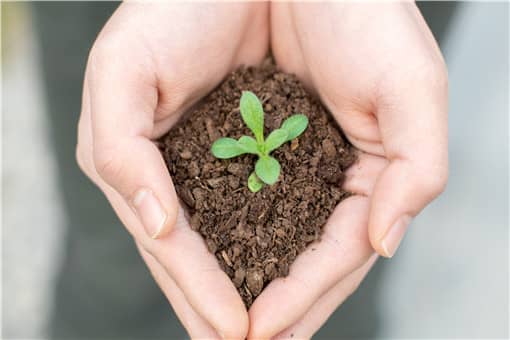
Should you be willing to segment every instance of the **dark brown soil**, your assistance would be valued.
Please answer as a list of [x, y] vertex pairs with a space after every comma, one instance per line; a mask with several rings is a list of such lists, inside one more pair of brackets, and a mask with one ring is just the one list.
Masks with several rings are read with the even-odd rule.
[[[344, 170], [356, 160], [354, 149], [344, 139], [337, 125], [319, 101], [308, 93], [294, 76], [279, 72], [271, 61], [267, 60], [260, 68], [241, 68], [233, 73], [192, 112], [163, 138], [162, 151], [179, 196], [188, 208], [191, 227], [202, 235], [209, 249], [217, 258], [221, 267], [231, 278], [248, 308], [271, 280], [288, 274], [290, 266], [297, 256], [312, 242], [320, 239], [322, 228], [335, 206], [350, 194], [341, 188], [344, 177]], [[254, 168], [255, 156], [245, 155], [228, 160], [220, 160], [213, 157], [210, 151], [211, 144], [219, 137], [238, 137], [252, 134], [242, 122], [238, 107], [242, 90], [251, 90], [262, 100], [265, 113], [265, 134], [277, 128], [286, 117], [296, 113], [306, 114], [309, 119], [309, 126], [301, 136], [271, 153], [281, 164], [280, 180], [274, 186], [265, 186], [260, 192], [252, 193], [247, 187], [247, 178]]]

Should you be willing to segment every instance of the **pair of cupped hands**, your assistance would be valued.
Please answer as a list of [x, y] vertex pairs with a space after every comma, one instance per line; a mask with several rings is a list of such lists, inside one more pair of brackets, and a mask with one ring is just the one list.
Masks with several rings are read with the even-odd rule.
[[[77, 158], [81, 168], [103, 192], [134, 239], [149, 269], [192, 338], [264, 339], [269, 338], [310, 338], [340, 304], [355, 290], [379, 255], [393, 256], [412, 218], [442, 191], [447, 181], [447, 72], [439, 49], [415, 3], [305, 3], [207, 3], [201, 4], [125, 3], [120, 5], [101, 32], [91, 51], [85, 76], [82, 107], [78, 135]], [[296, 74], [309, 90], [319, 96], [342, 128], [350, 142], [360, 150], [359, 161], [348, 170], [344, 187], [355, 194], [338, 205], [326, 225], [322, 241], [314, 245], [315, 251], [305, 251], [294, 262], [287, 277], [272, 281], [247, 312], [234, 286], [207, 249], [200, 235], [191, 230], [180, 205], [163, 159], [153, 141], [172, 128], [181, 115], [220, 83], [225, 76], [240, 65], [256, 65], [263, 61], [271, 50], [278, 66], [286, 72]]]

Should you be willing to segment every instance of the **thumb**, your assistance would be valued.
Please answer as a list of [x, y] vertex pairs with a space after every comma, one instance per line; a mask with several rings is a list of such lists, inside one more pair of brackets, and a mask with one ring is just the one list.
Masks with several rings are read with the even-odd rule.
[[178, 203], [173, 185], [163, 160], [156, 146], [149, 140], [142, 137], [132, 137], [113, 141], [94, 141], [94, 161], [97, 172], [105, 182], [120, 194], [132, 209], [144, 227], [147, 235], [153, 238], [159, 238], [167, 234], [175, 223], [177, 216]]
[[369, 235], [372, 246], [381, 256], [392, 257], [396, 251], [412, 218], [444, 190], [448, 176], [447, 135], [447, 86], [446, 73], [441, 69], [427, 74], [415, 74], [411, 84], [421, 84], [398, 88], [398, 96], [383, 98], [377, 116], [381, 136], [386, 156], [391, 161], [377, 179], [372, 196], [369, 220]]
[[446, 170], [443, 165], [424, 166], [409, 159], [393, 159], [377, 180], [372, 197], [369, 224], [369, 235], [372, 246], [381, 256], [392, 257], [395, 253], [412, 219], [430, 202], [443, 191], [446, 181]]
[[152, 77], [153, 72], [148, 72], [145, 65], [128, 66], [125, 60], [117, 54], [107, 56], [107, 51], [99, 54], [91, 54], [88, 70], [87, 84], [90, 95], [89, 107], [91, 112], [93, 137], [93, 157], [96, 170], [103, 180], [123, 197], [141, 222], [148, 236], [158, 238], [168, 233], [177, 220], [178, 202], [172, 182], [164, 161], [157, 147], [151, 140], [154, 128], [154, 116], [158, 96], [156, 82]]

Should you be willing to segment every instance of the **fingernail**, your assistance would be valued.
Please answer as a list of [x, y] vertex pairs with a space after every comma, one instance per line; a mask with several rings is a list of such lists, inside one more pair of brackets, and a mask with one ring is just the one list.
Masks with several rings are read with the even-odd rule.
[[147, 234], [154, 239], [158, 237], [162, 230], [166, 220], [167, 216], [158, 199], [154, 195], [151, 190], [145, 189], [141, 189], [134, 195], [133, 203], [136, 213], [143, 225]]
[[404, 215], [397, 220], [389, 230], [386, 235], [382, 241], [382, 247], [384, 251], [386, 256], [390, 258], [394, 255], [398, 248], [402, 240], [411, 221], [411, 217], [408, 215]]

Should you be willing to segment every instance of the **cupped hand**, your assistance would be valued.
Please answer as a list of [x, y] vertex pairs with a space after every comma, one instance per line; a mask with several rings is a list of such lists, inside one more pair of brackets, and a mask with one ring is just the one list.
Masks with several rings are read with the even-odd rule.
[[118, 9], [100, 33], [89, 56], [84, 85], [82, 109], [79, 126], [77, 156], [80, 167], [105, 194], [123, 223], [134, 238], [150, 270], [192, 338], [245, 338], [248, 328], [248, 315], [240, 297], [227, 275], [222, 272], [214, 256], [209, 253], [200, 236], [191, 230], [183, 215], [168, 172], [154, 140], [170, 129], [183, 112], [211, 90], [231, 71], [241, 64], [259, 64], [267, 53], [269, 42], [268, 5], [263, 3], [227, 4], [207, 4], [123, 3]]
[[445, 188], [448, 170], [447, 149], [447, 74], [440, 51], [424, 20], [415, 5], [411, 3], [356, 4], [342, 3], [272, 3], [271, 8], [271, 45], [277, 64], [285, 71], [296, 74], [307, 86], [319, 96], [341, 126], [347, 138], [361, 151], [359, 161], [348, 172], [345, 188], [356, 194], [340, 203], [327, 223], [322, 241], [299, 256], [291, 267], [289, 277], [272, 281], [250, 308], [250, 325], [249, 338], [310, 338], [331, 314], [356, 288], [370, 268], [378, 254], [387, 257], [393, 256], [411, 220], [415, 216]]

